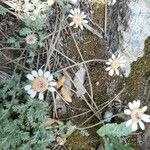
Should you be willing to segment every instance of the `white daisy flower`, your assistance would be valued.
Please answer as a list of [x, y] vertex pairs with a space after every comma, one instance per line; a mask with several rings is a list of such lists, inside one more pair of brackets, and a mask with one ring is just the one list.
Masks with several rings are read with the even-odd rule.
[[30, 44], [35, 44], [37, 41], [37, 39], [35, 35], [33, 34], [29, 34], [31, 35], [27, 35], [26, 39], [25, 37], [26, 43], [32, 45]]
[[38, 96], [40, 100], [44, 99], [44, 93], [47, 89], [48, 90], [52, 92], [56, 91], [55, 90], [55, 87], [57, 84], [53, 78], [53, 74], [52, 76], [49, 71], [44, 72], [40, 69], [37, 71], [33, 70], [30, 75], [29, 73], [27, 76], [27, 77], [31, 82], [31, 84], [25, 86], [24, 88], [31, 97], [34, 98], [37, 94], [38, 92], [39, 94]]
[[68, 15], [71, 19], [72, 17], [72, 22], [68, 25], [72, 26], [75, 25], [75, 29], [76, 28], [80, 27], [83, 31], [83, 25], [88, 23], [89, 22], [85, 19], [86, 17], [86, 16], [83, 11], [82, 13], [79, 8], [75, 8], [74, 11], [72, 8], [69, 15]]
[[123, 56], [119, 54], [118, 54], [117, 58], [113, 53], [111, 59], [108, 59], [107, 63], [106, 61], [106, 65], [109, 65], [110, 66], [106, 68], [106, 71], [110, 72], [108, 74], [111, 76], [115, 75], [113, 74], [119, 75], [119, 69], [123, 68], [124, 66], [125, 68], [126, 62], [126, 61], [124, 57], [125, 56]]
[[142, 122], [146, 122], [146, 123], [150, 122], [150, 115], [145, 114], [143, 113], [147, 110], [147, 106], [142, 107], [144, 108], [139, 108], [140, 106], [140, 100], [136, 100], [138, 101], [133, 101], [133, 103], [129, 102], [128, 105], [130, 109], [123, 110], [125, 111], [123, 112], [127, 115], [130, 115], [131, 117], [131, 119], [126, 122], [126, 126], [132, 126], [132, 131], [136, 131], [138, 128], [138, 123], [140, 127], [143, 131], [145, 128], [144, 123]]

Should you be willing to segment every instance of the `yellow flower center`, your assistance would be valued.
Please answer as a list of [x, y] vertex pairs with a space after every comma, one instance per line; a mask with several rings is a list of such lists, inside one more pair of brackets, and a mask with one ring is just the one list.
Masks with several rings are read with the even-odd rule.
[[74, 22], [77, 24], [82, 24], [83, 19], [81, 15], [80, 14], [76, 14], [75, 16], [74, 14], [73, 21]]
[[119, 62], [119, 60], [113, 60], [111, 64], [111, 68], [114, 70], [118, 69], [120, 65]]
[[43, 93], [44, 92], [48, 89], [49, 82], [48, 81], [48, 80], [43, 77], [38, 77], [34, 79], [32, 84], [32, 88], [37, 92]]
[[136, 109], [133, 109], [131, 113], [131, 117], [133, 122], [137, 122], [142, 118], [143, 114], [142, 110], [138, 108], [134, 108]]

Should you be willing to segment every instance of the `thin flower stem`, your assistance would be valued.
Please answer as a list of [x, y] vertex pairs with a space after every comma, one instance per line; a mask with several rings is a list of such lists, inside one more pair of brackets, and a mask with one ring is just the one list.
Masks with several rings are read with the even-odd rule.
[[56, 116], [57, 119], [58, 117], [56, 105], [56, 99], [53, 91], [52, 94], [52, 95], [54, 103], [54, 113], [55, 111], [54, 115], [55, 114], [54, 118]]
[[118, 97], [122, 94], [125, 89], [124, 87], [116, 96], [105, 105], [100, 109], [96, 112], [96, 114], [94, 114], [86, 120], [79, 126], [82, 126], [83, 125], [91, 119], [98, 113], [104, 109], [105, 108], [111, 103]]
[[62, 98], [65, 103], [69, 105], [69, 103], [62, 97], [60, 93], [56, 90], [56, 92], [60, 98]]
[[[95, 115], [96, 110], [94, 108], [88, 101], [85, 97], [84, 94], [81, 98], [85, 101], [87, 105], [93, 112]], [[70, 76], [65, 70], [64, 72], [65, 74], [73, 84], [76, 88], [76, 86], [75, 83]], [[84, 88], [90, 99], [92, 100], [91, 96], [90, 95], [85, 88]], [[76, 94], [77, 94], [75, 91], [71, 90], [72, 91]], [[97, 116], [99, 115], [96, 115], [98, 119], [101, 119]]]
[[107, 24], [108, 12], [107, 0], [105, 0], [105, 20], [104, 24], [105, 23], [104, 28], [105, 38], [107, 35]]
[[44, 71], [46, 71], [46, 70], [49, 65], [50, 59], [53, 53], [55, 45], [53, 44], [55, 43], [54, 40], [57, 41], [58, 37], [60, 34], [60, 25], [59, 27], [59, 31], [57, 35], [57, 38], [55, 39], [56, 32], [58, 23], [58, 15], [56, 18], [54, 31], [53, 34], [50, 44], [50, 46], [48, 50], [47, 51], [47, 58], [45, 67]]
[[92, 33], [102, 39], [103, 38], [102, 34], [98, 32], [93, 28], [89, 25], [88, 24], [84, 24], [84, 27]]
[[55, 72], [56, 73], [61, 72], [68, 69], [78, 66], [79, 66], [86, 63], [95, 62], [102, 62], [100, 63], [106, 62], [106, 60], [100, 59], [91, 59], [93, 60], [88, 60], [83, 62], [77, 63], [73, 65], [63, 68]]
[[92, 99], [91, 100], [97, 110], [97, 105], [96, 104], [93, 100], [93, 89], [91, 80], [89, 72], [84, 59], [80, 50], [78, 46], [77, 41], [76, 41], [71, 29], [70, 28], [71, 35], [75, 44], [77, 50], [81, 58], [86, 71], [89, 83], [90, 91], [91, 97]]
[[23, 48], [19, 48], [7, 47], [2, 47], [4, 48], [0, 48], [0, 52], [1, 51], [5, 50], [3, 51], [8, 50], [16, 50], [23, 51], [27, 49]]
[[[13, 62], [11, 58], [10, 58], [2, 52], [0, 51], [1, 56], [2, 55], [8, 60], [20, 67], [25, 69], [26, 70], [30, 71], [30, 69], [24, 66], [23, 66], [17, 62], [16, 61], [15, 59]], [[21, 58], [17, 59], [17, 60], [21, 60], [19, 59]], [[23, 52], [24, 54], [24, 51]]]
[[[102, 124], [110, 118], [106, 118], [108, 119], [104, 119], [104, 120], [90, 126], [79, 128], [76, 129], [80, 130], [84, 130], [92, 128], [101, 124]], [[122, 116], [123, 114], [124, 113], [120, 114], [117, 114], [110, 117], [111, 119], [115, 117]]]
[[[68, 118], [62, 119], [59, 120], [68, 120], [79, 117], [86, 114], [91, 112], [92, 110], [91, 109], [89, 110], [74, 116]], [[101, 107], [101, 106], [106, 104], [107, 102], [108, 104], [108, 101], [98, 106], [98, 108]]]
[[[51, 34], [45, 36], [45, 37], [41, 39], [41, 42], [47, 39], [52, 36], [53, 36], [53, 33], [49, 33]], [[67, 28], [67, 26], [64, 26], [64, 27], [60, 29], [63, 30]], [[56, 33], [61, 32], [58, 30], [56, 31], [54, 32]]]
[[73, 63], [76, 64], [76, 62], [71, 59], [67, 56], [60, 52], [59, 50], [55, 49], [56, 52], [60, 54], [67, 59]]

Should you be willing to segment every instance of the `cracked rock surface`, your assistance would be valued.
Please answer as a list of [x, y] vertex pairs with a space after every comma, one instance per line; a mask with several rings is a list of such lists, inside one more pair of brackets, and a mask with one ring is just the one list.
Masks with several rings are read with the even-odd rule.
[[150, 1], [148, 0], [117, 0], [115, 4], [115, 5], [110, 8], [109, 16], [110, 20], [110, 25], [108, 33], [108, 50], [114, 53], [116, 51], [120, 52], [124, 54], [128, 60], [130, 64], [125, 70], [125, 77], [129, 76], [130, 72], [130, 67], [132, 63], [132, 62], [137, 61], [138, 58], [143, 57], [144, 53], [144, 45], [145, 41], [150, 35]]

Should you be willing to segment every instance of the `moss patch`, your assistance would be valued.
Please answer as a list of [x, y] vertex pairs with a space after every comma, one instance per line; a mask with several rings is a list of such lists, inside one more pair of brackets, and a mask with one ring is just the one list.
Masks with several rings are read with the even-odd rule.
[[120, 83], [125, 83], [127, 88], [127, 92], [125, 93], [124, 98], [127, 101], [131, 101], [135, 99], [139, 99], [143, 100], [144, 98], [144, 94], [145, 82], [147, 77], [150, 76], [150, 38], [148, 38], [145, 43], [145, 53], [144, 57], [141, 58], [137, 61], [133, 63], [130, 76], [128, 76], [130, 77], [125, 79], [125, 78], [121, 80], [122, 82]]

